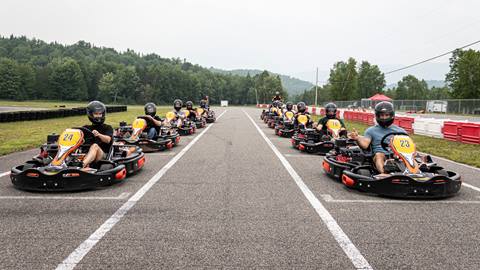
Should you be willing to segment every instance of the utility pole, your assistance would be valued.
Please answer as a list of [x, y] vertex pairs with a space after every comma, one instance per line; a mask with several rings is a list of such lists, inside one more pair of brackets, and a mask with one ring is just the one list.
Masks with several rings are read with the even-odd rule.
[[316, 69], [316, 76], [315, 91], [315, 107], [317, 107], [318, 93], [318, 66]]
[[254, 87], [255, 91], [256, 99], [257, 106], [259, 104], [258, 97], [258, 95], [256, 87]]

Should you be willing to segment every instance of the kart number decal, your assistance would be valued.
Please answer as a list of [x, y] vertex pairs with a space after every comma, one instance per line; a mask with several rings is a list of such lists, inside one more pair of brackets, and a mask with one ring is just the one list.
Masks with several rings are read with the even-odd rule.
[[203, 108], [198, 108], [196, 109], [198, 114], [201, 115], [205, 112], [204, 111]]
[[147, 125], [146, 120], [144, 119], [139, 118], [135, 119], [132, 125], [132, 128], [135, 129], [141, 129], [143, 130]]
[[328, 120], [326, 124], [327, 128], [333, 133], [333, 135], [335, 138], [338, 137], [340, 129], [341, 129], [341, 122], [336, 119], [331, 119], [333, 120]]
[[292, 119], [294, 117], [294, 113], [290, 111], [287, 111], [285, 114], [285, 115], [288, 119]]
[[392, 144], [396, 151], [403, 154], [413, 154], [415, 151], [415, 146], [412, 139], [410, 137], [406, 136], [394, 136], [394, 138], [392, 140]]
[[175, 113], [170, 111], [171, 112], [167, 112], [166, 115], [167, 120], [171, 121], [172, 120], [176, 118], [176, 117]]
[[304, 125], [308, 122], [308, 117], [305, 115], [299, 115], [297, 118], [298, 122]]
[[77, 129], [68, 129], [63, 132], [62, 133], [59, 137], [58, 145], [60, 146], [69, 147], [75, 146], [81, 139], [83, 139], [83, 132]]

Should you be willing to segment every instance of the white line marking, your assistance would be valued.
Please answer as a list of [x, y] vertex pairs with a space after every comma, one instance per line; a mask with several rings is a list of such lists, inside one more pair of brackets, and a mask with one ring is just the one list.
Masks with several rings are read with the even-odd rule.
[[[149, 190], [153, 185], [157, 183], [166, 172], [190, 149], [213, 125], [209, 125], [174, 157], [143, 186], [108, 219], [92, 234], [81, 244], [61, 263], [57, 266], [57, 270], [73, 269], [102, 238], [125, 216], [128, 212]], [[226, 111], [225, 111], [216, 118], [219, 119]]]
[[480, 188], [477, 187], [467, 183], [463, 182], [462, 181], [462, 186], [464, 186], [474, 190], [478, 192], [480, 192]]
[[256, 128], [260, 134], [270, 147], [282, 163], [304, 195], [316, 211], [331, 233], [337, 242], [351, 261], [356, 269], [373, 269], [367, 261], [338, 224], [333, 217], [323, 205], [315, 196], [312, 191], [308, 188], [301, 178], [287, 160], [267, 137], [247, 112], [243, 110], [245, 114], [250, 120]]
[[0, 196], [0, 200], [5, 199], [10, 199], [14, 200], [21, 199], [28, 199], [49, 200], [122, 200], [127, 198], [130, 194], [130, 192], [124, 192], [119, 195], [115, 197], [105, 197], [83, 196]]
[[305, 154], [284, 154], [285, 157], [314, 157], [318, 158], [319, 155]]
[[165, 153], [159, 152], [161, 153], [149, 153], [146, 155], [151, 156], [173, 156], [177, 153], [173, 152], [163, 152]]
[[6, 172], [0, 173], [0, 177], [6, 176], [10, 175], [11, 172], [10, 171]]
[[321, 196], [325, 202], [334, 203], [370, 203], [393, 204], [480, 204], [480, 201], [453, 200], [435, 200], [431, 201], [421, 200], [401, 200], [395, 199], [385, 200], [381, 199], [373, 200], [368, 200], [362, 199], [358, 200], [354, 199], [335, 199], [329, 194], [322, 194]]

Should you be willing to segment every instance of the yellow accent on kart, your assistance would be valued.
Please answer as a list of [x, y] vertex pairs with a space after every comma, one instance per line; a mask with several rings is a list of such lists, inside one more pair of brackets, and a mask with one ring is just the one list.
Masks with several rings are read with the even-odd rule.
[[140, 136], [143, 131], [147, 126], [147, 124], [146, 120], [141, 118], [136, 118], [132, 124], [133, 133], [130, 139], [136, 139]]
[[306, 125], [308, 122], [308, 116], [304, 115], [300, 115], [297, 117], [297, 121], [301, 124]]
[[188, 110], [183, 110], [183, 112], [185, 115], [185, 117], [189, 117], [190, 113], [190, 111]]
[[170, 111], [171, 112], [167, 112], [166, 114], [166, 118], [169, 122], [170, 121], [176, 118], [176, 114], [174, 112]]
[[285, 114], [286, 117], [290, 120], [294, 117], [294, 113], [290, 111], [287, 111]]
[[204, 109], [202, 108], [197, 108], [196, 110], [199, 115], [202, 115], [204, 113]]
[[57, 154], [51, 163], [52, 165], [59, 166], [63, 163], [65, 159], [83, 143], [84, 135], [82, 131], [78, 129], [67, 129], [61, 133], [57, 142], [59, 147]]
[[409, 136], [405, 135], [397, 135], [392, 138], [390, 142], [390, 146], [394, 153], [401, 158], [410, 173], [419, 173], [419, 166], [414, 157], [416, 152], [415, 145], [413, 141]]
[[340, 130], [342, 126], [341, 125], [340, 121], [336, 119], [331, 119], [326, 122], [327, 129], [331, 131], [334, 138], [338, 138], [339, 136]]

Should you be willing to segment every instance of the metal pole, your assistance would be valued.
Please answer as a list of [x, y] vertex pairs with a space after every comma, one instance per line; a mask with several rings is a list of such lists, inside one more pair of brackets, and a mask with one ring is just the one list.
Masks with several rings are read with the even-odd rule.
[[258, 97], [258, 95], [256, 87], [253, 89], [255, 89], [256, 99], [257, 106], [259, 104]]
[[315, 92], [315, 107], [317, 107], [318, 93], [318, 66], [316, 69], [316, 77]]

